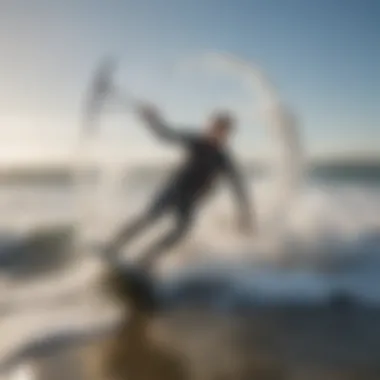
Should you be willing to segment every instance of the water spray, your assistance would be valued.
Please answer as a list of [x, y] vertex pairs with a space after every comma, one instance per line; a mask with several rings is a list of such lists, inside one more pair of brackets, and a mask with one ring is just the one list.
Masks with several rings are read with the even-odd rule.
[[258, 94], [258, 105], [255, 104], [251, 116], [259, 116], [259, 119], [264, 121], [276, 145], [276, 156], [272, 166], [276, 180], [274, 184], [277, 194], [272, 219], [280, 219], [282, 223], [290, 203], [294, 198], [301, 184], [303, 176], [303, 154], [296, 117], [289, 107], [281, 100], [275, 87], [261, 68], [255, 64], [226, 53], [212, 52], [196, 56], [180, 65], [182, 69], [204, 68], [210, 70], [216, 70], [222, 73], [233, 74], [242, 80], [242, 84], [247, 86], [254, 94]]
[[[140, 102], [131, 95], [119, 87], [116, 82], [117, 61], [113, 58], [107, 57], [100, 62], [92, 77], [87, 91], [85, 97], [82, 118], [79, 134], [77, 150], [74, 160], [75, 181], [77, 198], [78, 203], [77, 210], [78, 211], [76, 223], [76, 240], [77, 248], [81, 249], [84, 245], [87, 238], [88, 226], [93, 225], [96, 218], [96, 214], [94, 198], [94, 194], [99, 191], [99, 183], [103, 188], [110, 186], [109, 178], [105, 178], [109, 174], [107, 170], [101, 170], [99, 163], [99, 157], [93, 154], [94, 145], [98, 142], [101, 129], [100, 126], [102, 118], [111, 105], [120, 107], [124, 110], [129, 110], [134, 108]], [[95, 186], [95, 178], [98, 178]]]

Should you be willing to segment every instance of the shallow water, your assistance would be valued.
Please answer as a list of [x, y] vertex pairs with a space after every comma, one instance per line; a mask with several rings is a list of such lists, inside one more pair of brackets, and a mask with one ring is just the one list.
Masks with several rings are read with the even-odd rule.
[[[376, 309], [380, 303], [380, 192], [377, 182], [318, 180], [309, 181], [285, 209], [275, 202], [276, 196], [267, 182], [254, 182], [253, 192], [264, 229], [255, 241], [243, 241], [233, 231], [231, 223], [233, 210], [227, 194], [220, 194], [205, 209], [190, 241], [160, 261], [157, 288], [170, 313], [149, 322], [163, 341], [181, 355], [182, 360], [191, 361], [195, 378], [213, 378], [216, 367], [224, 368], [226, 378], [238, 378], [253, 358], [263, 358], [257, 370], [267, 372], [263, 379], [378, 379], [380, 315]], [[0, 369], [35, 355], [46, 357], [45, 338], [52, 337], [47, 351], [59, 355], [60, 349], [88, 341], [88, 336], [106, 335], [115, 327], [117, 310], [99, 295], [97, 285], [101, 268], [89, 257], [73, 251], [69, 242], [70, 226], [74, 213], [73, 192], [67, 187], [24, 186], [15, 192], [13, 187], [2, 186], [0, 201], [1, 205], [2, 247], [0, 254], [1, 320]], [[93, 211], [89, 239], [102, 240], [122, 220], [140, 209], [153, 190], [144, 180], [111, 197], [109, 193], [97, 193], [101, 208]], [[220, 365], [234, 352], [238, 364]], [[49, 239], [35, 232], [48, 229], [50, 233]], [[191, 307], [193, 311], [184, 313], [179, 310]], [[57, 368], [64, 363], [57, 359]], [[281, 216], [279, 222], [273, 215]]]

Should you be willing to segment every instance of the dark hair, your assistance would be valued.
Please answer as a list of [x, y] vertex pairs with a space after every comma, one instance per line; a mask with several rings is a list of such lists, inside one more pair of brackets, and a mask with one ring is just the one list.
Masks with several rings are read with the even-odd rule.
[[232, 131], [234, 128], [235, 119], [234, 118], [229, 111], [218, 111], [212, 116], [212, 120], [217, 123], [218, 123], [218, 130], [219, 128], [226, 131]]

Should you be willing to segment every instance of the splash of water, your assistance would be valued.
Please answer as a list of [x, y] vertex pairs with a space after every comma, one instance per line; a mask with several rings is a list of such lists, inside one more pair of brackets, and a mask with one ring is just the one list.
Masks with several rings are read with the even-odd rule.
[[294, 200], [302, 184], [304, 163], [303, 152], [297, 120], [291, 109], [281, 100], [277, 90], [263, 70], [254, 63], [248, 62], [229, 54], [217, 52], [209, 52], [185, 61], [181, 68], [186, 69], [202, 68], [216, 70], [223, 74], [234, 75], [241, 79], [243, 85], [247, 86], [254, 95], [258, 94], [259, 104], [253, 104], [252, 116], [259, 116], [265, 123], [276, 145], [276, 154], [272, 163], [272, 168], [275, 180], [273, 184], [277, 191], [271, 209], [271, 221], [276, 220], [278, 225], [284, 221], [287, 211]]
[[115, 176], [106, 163], [99, 159], [95, 153], [96, 145], [99, 141], [101, 122], [102, 117], [107, 105], [111, 101], [116, 90], [113, 79], [116, 68], [116, 61], [108, 57], [102, 60], [94, 73], [85, 97], [84, 102], [83, 112], [81, 116], [82, 120], [80, 127], [77, 151], [74, 157], [74, 169], [77, 200], [76, 244], [79, 251], [84, 246], [92, 233], [92, 229], [98, 220], [103, 211], [96, 206], [104, 203], [104, 194], [109, 195], [110, 190], [114, 185]]

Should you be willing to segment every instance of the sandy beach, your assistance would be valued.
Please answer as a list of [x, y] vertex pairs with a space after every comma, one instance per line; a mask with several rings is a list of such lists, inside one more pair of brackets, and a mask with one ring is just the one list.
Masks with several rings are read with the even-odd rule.
[[[119, 358], [113, 357], [110, 362], [122, 368], [121, 379], [211, 379], [305, 380], [376, 380], [380, 378], [380, 310], [357, 308], [346, 305], [342, 311], [341, 306], [319, 307], [281, 307], [239, 311], [234, 315], [223, 315], [204, 311], [176, 310], [157, 316], [133, 321], [117, 338]], [[100, 342], [89, 346], [56, 353], [35, 362], [36, 372], [40, 380], [57, 379], [108, 379], [103, 371], [111, 353], [107, 348], [107, 342]]]

